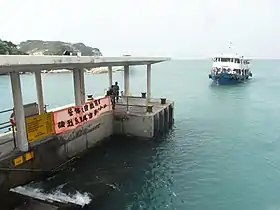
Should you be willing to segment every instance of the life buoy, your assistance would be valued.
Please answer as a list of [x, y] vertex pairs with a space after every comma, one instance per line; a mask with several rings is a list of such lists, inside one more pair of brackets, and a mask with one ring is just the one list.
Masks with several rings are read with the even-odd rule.
[[12, 112], [12, 114], [10, 116], [10, 122], [12, 126], [16, 126], [16, 125], [14, 117], [14, 112]]

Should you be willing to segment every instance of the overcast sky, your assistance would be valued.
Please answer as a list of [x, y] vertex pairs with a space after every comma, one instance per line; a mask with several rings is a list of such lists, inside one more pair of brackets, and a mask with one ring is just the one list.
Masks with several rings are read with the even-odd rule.
[[280, 0], [236, 0], [232, 1], [226, 0], [143, 0], [139, 1], [133, 0], [82, 0], [78, 1], [70, 0], [0, 0], [1, 4], [0, 21], [1, 25], [0, 34], [1, 39], [10, 40], [17, 43], [23, 40], [31, 39], [52, 40], [59, 40], [69, 42], [82, 42], [88, 45], [99, 48], [105, 56], [121, 55], [127, 53], [137, 56], [160, 56], [185, 57], [211, 57], [217, 53], [226, 52], [230, 40], [235, 47], [236, 51], [246, 56], [261, 57], [280, 57]]

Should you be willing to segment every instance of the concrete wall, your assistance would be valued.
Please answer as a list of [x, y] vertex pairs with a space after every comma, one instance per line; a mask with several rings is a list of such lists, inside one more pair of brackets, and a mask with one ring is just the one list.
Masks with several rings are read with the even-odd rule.
[[10, 154], [14, 149], [13, 134], [12, 132], [7, 132], [9, 133], [0, 134], [0, 161], [1, 159], [1, 158], [6, 156]]
[[95, 120], [87, 123], [82, 126], [75, 129], [66, 133], [60, 134], [56, 137], [58, 140], [64, 142], [63, 146], [59, 148], [59, 152], [61, 155], [66, 154], [68, 158], [72, 157], [82, 152], [87, 149], [92, 147], [104, 139], [112, 135], [113, 133], [113, 113], [111, 112], [107, 112], [102, 115], [102, 116]]
[[141, 137], [146, 138], [152, 138], [153, 136], [154, 125], [153, 120], [153, 116], [143, 116], [131, 115], [127, 115], [125, 119], [122, 121], [120, 116], [114, 120], [114, 134], [120, 134], [124, 135]]
[[[40, 140], [34, 144], [31, 149], [34, 153], [34, 159], [26, 162], [16, 167], [13, 166], [13, 162], [14, 158], [22, 154], [21, 152], [15, 151], [9, 155], [2, 158], [0, 162], [0, 193], [3, 192], [8, 191], [8, 189], [16, 186], [25, 184], [44, 175], [50, 175], [52, 169], [53, 169], [64, 163], [72, 157], [77, 155], [96, 145], [102, 140], [112, 135], [113, 133], [113, 112], [108, 112], [103, 114], [97, 119], [66, 133]], [[43, 171], [26, 171], [25, 169], [39, 169]]]
[[138, 97], [129, 97], [128, 100], [129, 107], [127, 112], [126, 102], [127, 104], [126, 97], [123, 101], [119, 102], [123, 104], [119, 105], [116, 105], [116, 110], [114, 120], [114, 134], [134, 136], [145, 138], [151, 138], [155, 137], [159, 135], [164, 135], [168, 131], [170, 127], [171, 117], [173, 118], [173, 110], [170, 114], [170, 107], [174, 107], [174, 103], [170, 101], [165, 105], [160, 104], [160, 100], [152, 99], [151, 102], [154, 108], [152, 113], [146, 113], [146, 99]]

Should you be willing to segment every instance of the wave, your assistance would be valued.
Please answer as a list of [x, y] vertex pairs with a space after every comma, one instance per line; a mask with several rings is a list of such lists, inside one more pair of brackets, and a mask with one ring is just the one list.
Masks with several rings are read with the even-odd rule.
[[90, 194], [88, 193], [83, 193], [83, 194], [77, 191], [73, 194], [67, 194], [61, 191], [61, 187], [56, 189], [51, 193], [47, 193], [42, 191], [44, 190], [38, 188], [34, 188], [27, 186], [19, 186], [17, 187], [9, 190], [12, 192], [31, 197], [37, 199], [50, 202], [57, 202], [67, 204], [71, 203], [72, 204], [78, 205], [83, 207], [91, 202]]

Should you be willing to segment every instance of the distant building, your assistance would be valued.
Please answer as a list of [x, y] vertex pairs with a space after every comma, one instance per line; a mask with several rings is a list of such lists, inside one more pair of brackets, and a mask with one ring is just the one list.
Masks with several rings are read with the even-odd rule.
[[44, 55], [44, 51], [37, 48], [33, 49], [27, 52], [27, 54], [32, 55]]
[[63, 52], [63, 55], [74, 56], [81, 56], [81, 52], [79, 51], [75, 51], [67, 50]]
[[40, 51], [38, 52], [34, 52], [30, 55], [44, 55], [44, 52]]

